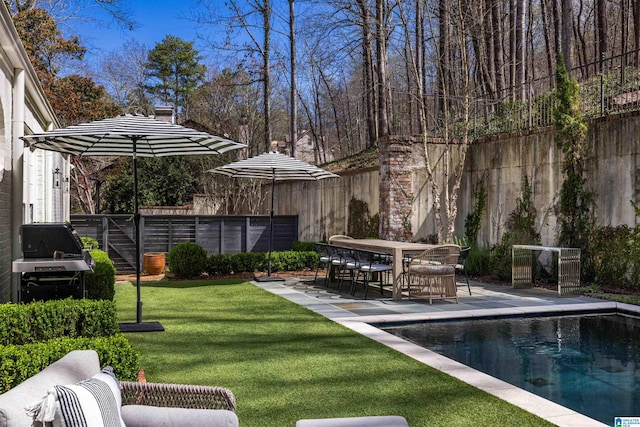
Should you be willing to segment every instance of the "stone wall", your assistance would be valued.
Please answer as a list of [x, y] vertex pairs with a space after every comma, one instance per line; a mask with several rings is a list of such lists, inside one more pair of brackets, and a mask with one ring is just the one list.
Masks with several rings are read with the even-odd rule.
[[[372, 165], [368, 169], [342, 174], [342, 179], [313, 186], [318, 183], [291, 183], [278, 185], [276, 193], [276, 213], [281, 214], [299, 214], [300, 240], [320, 240], [332, 234], [345, 233], [349, 197], [355, 197], [366, 202], [372, 216], [382, 210], [389, 211], [388, 215], [381, 215], [381, 228], [386, 238], [401, 238], [406, 231], [407, 202], [411, 204], [410, 229], [414, 238], [425, 238], [436, 233], [432, 206], [432, 196], [425, 172], [422, 142], [412, 138], [390, 137], [388, 150], [380, 154], [382, 166]], [[474, 206], [473, 189], [482, 180], [487, 188], [487, 210], [482, 223], [479, 240], [492, 245], [501, 238], [507, 220], [520, 196], [523, 177], [527, 176], [532, 186], [534, 201], [537, 211], [537, 225], [543, 244], [555, 244], [556, 234], [555, 206], [563, 178], [561, 171], [562, 154], [556, 147], [553, 127], [515, 134], [505, 135], [476, 141], [469, 147], [457, 205], [456, 236], [464, 236], [464, 221]], [[586, 169], [587, 187], [597, 192], [597, 216], [599, 225], [635, 225], [635, 212], [631, 203], [640, 204], [640, 112], [607, 117], [589, 123]], [[429, 144], [438, 178], [442, 180], [442, 144]], [[411, 175], [411, 189], [407, 192], [407, 178]]]
[[379, 204], [380, 228], [380, 238], [394, 240], [411, 240], [413, 236], [411, 224], [413, 194], [412, 181], [412, 168], [407, 166], [414, 164], [412, 146], [414, 142], [411, 138], [392, 136], [380, 143], [380, 169], [379, 188], [380, 200]]

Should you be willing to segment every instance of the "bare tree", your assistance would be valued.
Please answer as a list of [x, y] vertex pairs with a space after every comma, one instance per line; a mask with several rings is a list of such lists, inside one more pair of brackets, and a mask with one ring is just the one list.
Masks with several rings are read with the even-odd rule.
[[290, 71], [291, 75], [290, 106], [290, 130], [291, 152], [291, 156], [295, 158], [295, 150], [297, 139], [297, 79], [296, 46], [295, 23], [295, 15], [294, 4], [295, 0], [288, 0], [289, 4], [289, 27], [290, 49]]
[[148, 79], [148, 72], [146, 68], [148, 49], [143, 45], [132, 39], [123, 45], [121, 49], [108, 52], [101, 57], [99, 65], [94, 72], [97, 81], [102, 84], [117, 104], [127, 113], [137, 112], [147, 115], [153, 114], [152, 99], [149, 99], [145, 86]]
[[[210, 40], [212, 48], [218, 51], [226, 51], [237, 57], [244, 53], [246, 57], [239, 64], [241, 68], [249, 69], [258, 64], [255, 74], [262, 85], [263, 123], [262, 141], [255, 146], [250, 146], [250, 153], [255, 154], [271, 150], [271, 135], [272, 131], [271, 114], [271, 37], [272, 33], [271, 24], [273, 10], [271, 0], [254, 0], [250, 1], [230, 0], [224, 3], [229, 11], [229, 15], [221, 15], [219, 3], [214, 0], [199, 0], [201, 7], [199, 11], [193, 18], [198, 23], [214, 29], [217, 35], [217, 26], [224, 25], [228, 28], [227, 37], [223, 45]], [[254, 55], [258, 57], [258, 61], [255, 61]], [[203, 38], [208, 39], [206, 33]], [[243, 40], [239, 44], [237, 40]]]

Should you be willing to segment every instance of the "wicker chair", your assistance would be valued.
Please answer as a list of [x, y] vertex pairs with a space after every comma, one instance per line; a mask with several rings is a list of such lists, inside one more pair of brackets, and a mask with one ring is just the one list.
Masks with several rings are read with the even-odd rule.
[[408, 293], [409, 299], [413, 297], [420, 298], [428, 298], [430, 305], [434, 299], [444, 299], [448, 298], [453, 299], [458, 303], [456, 283], [455, 280], [455, 267], [457, 263], [460, 252], [460, 246], [447, 244], [448, 245], [441, 245], [425, 251], [411, 260], [408, 267]]
[[140, 382], [131, 382], [121, 381], [122, 405], [145, 405], [163, 407], [169, 407], [195, 409], [224, 409], [236, 412], [236, 402], [235, 397], [231, 391], [222, 387], [187, 385]]

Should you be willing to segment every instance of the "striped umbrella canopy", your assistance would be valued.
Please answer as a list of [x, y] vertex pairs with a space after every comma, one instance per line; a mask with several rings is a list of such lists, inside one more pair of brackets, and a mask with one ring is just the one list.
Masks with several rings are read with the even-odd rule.
[[276, 152], [269, 152], [250, 158], [225, 165], [208, 171], [236, 178], [268, 179], [278, 181], [317, 180], [328, 178], [338, 178], [339, 176], [323, 169], [310, 164]]
[[81, 124], [37, 134], [27, 135], [21, 138], [33, 149], [38, 148], [72, 155], [89, 156], [113, 156], [154, 157], [179, 155], [218, 154], [247, 146], [228, 139], [141, 115], [129, 114]]
[[158, 322], [142, 322], [142, 307], [140, 287], [140, 233], [139, 226], [137, 157], [150, 157], [190, 155], [219, 154], [247, 146], [228, 139], [141, 115], [127, 114], [36, 134], [28, 135], [22, 137], [32, 150], [38, 148], [78, 156], [127, 156], [133, 158], [134, 198], [134, 215], [136, 256], [137, 322], [133, 324], [120, 324], [122, 331], [148, 331], [165, 330]]
[[257, 278], [265, 281], [281, 279], [271, 277], [271, 254], [273, 247], [273, 222], [274, 190], [276, 181], [319, 180], [329, 178], [338, 178], [340, 176], [310, 164], [276, 152], [270, 152], [243, 160], [231, 163], [208, 171], [236, 178], [271, 179], [271, 198], [269, 243], [268, 274], [266, 278]]

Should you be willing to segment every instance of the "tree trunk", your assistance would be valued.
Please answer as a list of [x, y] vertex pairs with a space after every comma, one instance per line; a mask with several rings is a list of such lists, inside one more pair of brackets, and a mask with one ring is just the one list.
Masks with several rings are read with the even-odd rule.
[[376, 60], [378, 80], [377, 93], [378, 99], [377, 103], [378, 113], [378, 118], [377, 135], [378, 139], [389, 135], [387, 84], [387, 63], [386, 32], [385, 24], [386, 12], [386, 7], [385, 0], [376, 0], [376, 31], [375, 35], [376, 43]]
[[503, 45], [502, 47], [503, 33], [501, 19], [501, 10], [499, 0], [490, 0], [491, 8], [491, 31], [493, 35], [493, 44], [494, 50], [493, 55], [495, 74], [495, 85], [498, 100], [503, 100], [506, 94], [505, 91], [506, 82], [505, 81], [504, 68]]
[[515, 82], [517, 97], [519, 99], [525, 99], [525, 87], [524, 89], [526, 62], [525, 57], [526, 48], [525, 33], [526, 17], [527, 15], [526, 0], [517, 0], [516, 7], [515, 38], [515, 70], [516, 78]]
[[265, 152], [271, 152], [271, 122], [270, 81], [270, 59], [271, 16], [272, 10], [270, 0], [264, 0], [263, 7], [264, 42], [263, 43], [263, 79], [264, 77], [263, 86], [264, 124], [264, 136]]
[[362, 19], [362, 44], [363, 66], [363, 84], [364, 94], [363, 98], [365, 107], [368, 133], [368, 137], [367, 146], [370, 147], [374, 146], [377, 139], [375, 114], [376, 112], [375, 105], [373, 69], [373, 62], [371, 48], [371, 35], [369, 23], [369, 14], [367, 0], [357, 0]]
[[595, 22], [596, 26], [597, 46], [596, 57], [595, 59], [598, 64], [601, 57], [608, 51], [607, 34], [607, 19], [606, 10], [607, 12], [606, 4], [607, 0], [596, 0], [596, 18]]
[[554, 59], [556, 54], [553, 50], [550, 39], [549, 34], [552, 30], [549, 25], [548, 13], [547, 0], [540, 0], [540, 5], [544, 39], [545, 47], [546, 58], [548, 70], [548, 74], [552, 75], [554, 71], [553, 64], [553, 57]]
[[561, 37], [562, 51], [566, 67], [571, 77], [571, 71], [574, 66], [574, 49], [573, 26], [573, 8], [572, 1], [561, 1], [562, 23], [562, 30]]
[[290, 41], [290, 56], [291, 78], [290, 105], [290, 129], [291, 151], [291, 157], [295, 157], [295, 153], [297, 138], [297, 97], [296, 48], [295, 23], [294, 0], [289, 0], [289, 19]]

